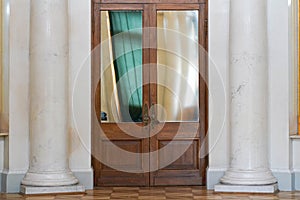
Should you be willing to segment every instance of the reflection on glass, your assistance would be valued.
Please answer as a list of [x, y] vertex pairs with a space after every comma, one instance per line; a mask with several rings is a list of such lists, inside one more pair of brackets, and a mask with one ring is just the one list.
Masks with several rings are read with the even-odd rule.
[[199, 95], [198, 91], [199, 83], [198, 62], [199, 64], [198, 29], [198, 11], [157, 11], [157, 24], [158, 28], [157, 33], [157, 40], [158, 78], [158, 98], [157, 96], [158, 104], [164, 109], [158, 109], [157, 114], [157, 119], [160, 121], [172, 122], [185, 121], [199, 121]]
[[101, 93], [101, 122], [138, 122], [142, 121], [142, 40], [142, 11], [102, 11], [101, 14]]

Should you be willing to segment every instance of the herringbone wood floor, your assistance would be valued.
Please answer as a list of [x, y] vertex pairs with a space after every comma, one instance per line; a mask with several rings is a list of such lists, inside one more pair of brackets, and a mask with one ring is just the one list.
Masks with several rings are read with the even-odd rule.
[[0, 200], [16, 200], [20, 199], [35, 200], [48, 200], [52, 199], [57, 200], [72, 200], [70, 199], [79, 200], [89, 200], [112, 199], [143, 199], [147, 200], [166, 199], [210, 199], [221, 200], [225, 199], [227, 200], [232, 199], [247, 200], [264, 200], [279, 199], [286, 200], [295, 199], [300, 200], [300, 192], [280, 192], [276, 194], [244, 194], [222, 193], [216, 193], [212, 191], [208, 191], [203, 187], [154, 187], [150, 188], [128, 187], [115, 187], [111, 188], [99, 188], [94, 190], [90, 190], [83, 194], [73, 194], [65, 195], [67, 194], [55, 195], [31, 196], [24, 196], [17, 194], [0, 194]]

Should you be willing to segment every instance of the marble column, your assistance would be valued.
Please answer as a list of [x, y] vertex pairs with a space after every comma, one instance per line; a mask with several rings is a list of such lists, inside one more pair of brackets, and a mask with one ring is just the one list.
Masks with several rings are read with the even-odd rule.
[[269, 169], [268, 162], [268, 63], [267, 22], [267, 0], [230, 0], [230, 40], [229, 44], [230, 48], [230, 94], [231, 98], [230, 107], [230, 132], [231, 136], [230, 141], [230, 166], [221, 180], [221, 185], [214, 186], [216, 191], [231, 192], [273, 192], [277, 189], [276, 180]]
[[84, 187], [76, 185], [78, 181], [71, 172], [68, 165], [68, 100], [68, 72], [68, 53], [69, 49], [68, 42], [68, 0], [31, 0], [30, 21], [30, 123], [30, 164], [29, 169], [22, 182], [21, 188], [21, 192], [28, 194], [40, 193], [71, 192], [83, 191]]

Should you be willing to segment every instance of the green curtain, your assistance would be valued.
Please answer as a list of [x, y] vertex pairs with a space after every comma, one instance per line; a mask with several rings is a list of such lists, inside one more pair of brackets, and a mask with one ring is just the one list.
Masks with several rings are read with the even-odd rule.
[[142, 11], [110, 11], [109, 14], [112, 39], [114, 62], [118, 92], [120, 104], [120, 108], [123, 122], [128, 122], [132, 121], [137, 122], [142, 122], [142, 102], [143, 98], [142, 91], [142, 25]]

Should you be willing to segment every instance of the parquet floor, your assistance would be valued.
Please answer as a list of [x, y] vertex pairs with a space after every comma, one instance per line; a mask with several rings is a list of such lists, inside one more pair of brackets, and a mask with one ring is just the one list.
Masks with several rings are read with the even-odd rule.
[[244, 194], [222, 193], [216, 193], [212, 191], [208, 191], [203, 187], [154, 187], [150, 188], [126, 187], [115, 187], [111, 188], [101, 188], [87, 191], [85, 194], [74, 194], [68, 195], [64, 194], [58, 195], [28, 196], [24, 196], [17, 194], [0, 194], [0, 200], [19, 200], [23, 199], [32, 200], [90, 200], [113, 199], [139, 199], [143, 200], [170, 199], [199, 199], [206, 200], [204, 199], [224, 200], [222, 199], [231, 200], [266, 200], [277, 199], [288, 200], [295, 199], [300, 200], [300, 192], [280, 192], [276, 194]]

